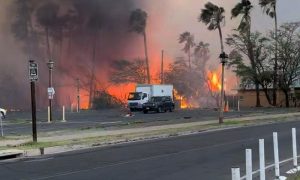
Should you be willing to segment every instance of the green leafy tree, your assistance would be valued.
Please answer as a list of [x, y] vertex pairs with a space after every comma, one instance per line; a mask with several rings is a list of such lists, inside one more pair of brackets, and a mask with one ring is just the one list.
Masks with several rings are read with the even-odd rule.
[[277, 7], [276, 9], [277, 1], [278, 0], [259, 0], [259, 3], [267, 15], [274, 19], [275, 37], [275, 49], [274, 56], [275, 54], [274, 61], [274, 69], [273, 88], [273, 105], [276, 106], [277, 104], [277, 97], [278, 79], [278, 72], [277, 74], [278, 68], [278, 50], [277, 52], [278, 46], [278, 42], [277, 44], [278, 36], [278, 32], [277, 34], [278, 29], [277, 12]]
[[[235, 67], [234, 71], [241, 79], [242, 83], [245, 87], [253, 85], [256, 87], [256, 93], [258, 87], [256, 83], [262, 87], [268, 101], [271, 105], [271, 100], [269, 96], [269, 87], [272, 80], [271, 74], [272, 74], [270, 59], [268, 57], [268, 50], [267, 48], [269, 44], [269, 39], [263, 36], [259, 32], [251, 33], [250, 39], [253, 46], [254, 61], [251, 62], [249, 57], [248, 48], [248, 37], [244, 34], [239, 33], [233, 34], [228, 37], [226, 41], [229, 46], [234, 49], [230, 54], [229, 61], [228, 65]], [[245, 58], [249, 60], [250, 61], [245, 61]]]
[[144, 41], [145, 56], [145, 60], [147, 76], [147, 83], [150, 84], [150, 71], [148, 54], [147, 41], [146, 27], [147, 25], [147, 18], [148, 16], [146, 12], [140, 9], [135, 9], [137, 10], [132, 11], [130, 16], [129, 23], [131, 30], [139, 34], [143, 35]]

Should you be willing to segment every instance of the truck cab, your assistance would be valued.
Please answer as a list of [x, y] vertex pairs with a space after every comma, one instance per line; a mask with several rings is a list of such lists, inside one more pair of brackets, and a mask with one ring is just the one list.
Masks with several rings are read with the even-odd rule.
[[149, 94], [148, 94], [144, 92], [131, 92], [130, 94], [129, 92], [128, 101], [128, 107], [129, 107], [131, 111], [140, 110], [142, 110], [143, 106], [143, 104], [147, 102], [149, 99]]

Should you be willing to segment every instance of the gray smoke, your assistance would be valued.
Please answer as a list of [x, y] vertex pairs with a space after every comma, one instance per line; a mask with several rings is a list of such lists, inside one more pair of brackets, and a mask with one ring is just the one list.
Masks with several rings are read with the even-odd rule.
[[[119, 59], [133, 56], [134, 46], [138, 35], [129, 32], [128, 21], [131, 10], [135, 9], [136, 5], [133, 0], [122, 0], [118, 1], [106, 0], [67, 0], [63, 1], [59, 0], [16, 0], [12, 1], [0, 1], [2, 12], [5, 12], [0, 25], [1, 31], [0, 36], [1, 40], [0, 55], [2, 67], [0, 69], [0, 88], [1, 92], [0, 101], [0, 107], [30, 109], [30, 98], [28, 74], [28, 59], [35, 59], [39, 65], [39, 80], [37, 83], [37, 97], [38, 109], [46, 109], [47, 103], [48, 69], [46, 63], [49, 59], [47, 52], [47, 45], [45, 27], [48, 27], [49, 32], [50, 52], [50, 58], [54, 60], [55, 64], [54, 75], [54, 86], [56, 90], [56, 94], [55, 105], [60, 105], [71, 102], [76, 92], [75, 79], [80, 78], [81, 86], [82, 90], [87, 90], [92, 67], [95, 67], [97, 83], [100, 84], [106, 81], [108, 74], [108, 69], [110, 62]], [[95, 62], [92, 63], [94, 42], [96, 42]]]

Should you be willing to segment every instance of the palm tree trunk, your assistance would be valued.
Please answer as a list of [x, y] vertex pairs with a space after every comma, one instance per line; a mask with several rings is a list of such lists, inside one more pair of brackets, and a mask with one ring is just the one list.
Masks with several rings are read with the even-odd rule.
[[277, 55], [278, 47], [278, 33], [277, 16], [276, 7], [276, 3], [275, 1], [274, 12], [275, 28], [275, 54], [274, 71], [273, 88], [273, 106], [276, 106], [277, 104], [277, 93], [278, 85], [277, 87], [278, 75], [278, 53]]
[[92, 56], [92, 64], [91, 75], [89, 91], [89, 109], [93, 108], [92, 107], [92, 102], [94, 98], [95, 86], [95, 64], [96, 56], [97, 42], [98, 30], [96, 30], [94, 37], [93, 49]]
[[150, 84], [150, 73], [149, 62], [148, 55], [147, 42], [147, 38], [145, 30], [143, 34], [144, 38], [144, 42], [145, 56], [146, 67], [147, 75], [147, 83]]
[[222, 32], [220, 25], [219, 24], [218, 28], [220, 40], [221, 48], [221, 53], [225, 52], [224, 51], [223, 39]]
[[50, 47], [49, 34], [49, 30], [47, 26], [45, 29], [46, 33], [46, 37], [47, 51], [47, 57], [49, 61], [51, 59], [50, 54]]
[[188, 56], [189, 66], [189, 70], [191, 70], [191, 58], [190, 47], [188, 50]]
[[[226, 59], [222, 60], [222, 70], [221, 87], [221, 95], [220, 99], [221, 97], [220, 107], [219, 122], [220, 124], [223, 123], [224, 115], [223, 116], [224, 106], [224, 72], [225, 60]], [[221, 49], [221, 53], [224, 53], [224, 47], [223, 42], [222, 33], [220, 25], [218, 25], [219, 36], [220, 38]]]

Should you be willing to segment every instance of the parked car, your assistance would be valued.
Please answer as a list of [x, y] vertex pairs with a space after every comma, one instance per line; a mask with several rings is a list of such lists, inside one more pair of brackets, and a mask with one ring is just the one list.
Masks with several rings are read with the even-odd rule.
[[5, 118], [6, 114], [7, 114], [7, 110], [2, 108], [0, 108], [0, 112], [2, 117]]
[[175, 106], [175, 105], [171, 97], [169, 96], [157, 96], [155, 97], [151, 97], [151, 99], [147, 102], [143, 104], [143, 111], [144, 113], [148, 113], [150, 111], [155, 111], [159, 113], [162, 112], [170, 111], [171, 113], [174, 110]]

